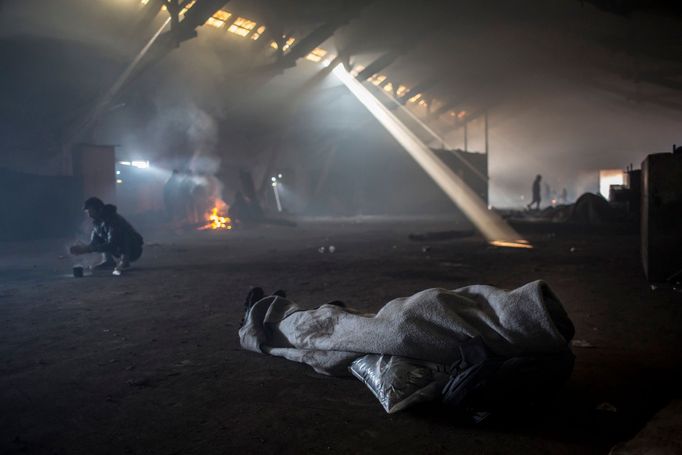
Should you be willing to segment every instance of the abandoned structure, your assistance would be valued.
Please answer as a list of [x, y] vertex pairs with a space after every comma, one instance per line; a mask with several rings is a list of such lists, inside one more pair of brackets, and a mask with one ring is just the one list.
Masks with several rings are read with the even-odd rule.
[[682, 7], [665, 0], [450, 1], [314, 0], [0, 0], [0, 322], [0, 453], [90, 454], [105, 453], [682, 453], [680, 385], [682, 366]]

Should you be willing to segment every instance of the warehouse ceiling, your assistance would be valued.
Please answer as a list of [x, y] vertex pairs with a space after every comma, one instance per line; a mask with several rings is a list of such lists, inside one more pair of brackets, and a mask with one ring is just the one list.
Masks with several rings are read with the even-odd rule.
[[[223, 123], [256, 122], [263, 127], [286, 116], [269, 94], [296, 79], [307, 81], [331, 62], [343, 64], [413, 110], [424, 121], [446, 135], [488, 111], [501, 113], [493, 126], [503, 127], [508, 119], [549, 103], [558, 111], [571, 109], [561, 97], [589, 104], [604, 99], [603, 112], [652, 112], [658, 116], [676, 118], [682, 113], [682, 31], [679, 6], [675, 1], [593, 0], [446, 1], [396, 2], [389, 0], [230, 0], [198, 0], [179, 4], [181, 14], [160, 35], [104, 109], [106, 117], [134, 106], [137, 123], [163, 106], [177, 105], [182, 99], [218, 115]], [[9, 70], [3, 72], [0, 132], [3, 149], [58, 151], [73, 130], [104, 95], [171, 15], [161, 0], [25, 0], [21, 2], [0, 2], [0, 55]], [[333, 89], [326, 89], [321, 104], [333, 96]], [[41, 125], [39, 133], [31, 126], [37, 120]], [[93, 128], [107, 122], [98, 118]]]

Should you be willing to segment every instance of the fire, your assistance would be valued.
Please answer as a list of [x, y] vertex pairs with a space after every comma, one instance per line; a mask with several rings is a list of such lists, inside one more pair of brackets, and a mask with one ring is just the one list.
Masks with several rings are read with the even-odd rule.
[[205, 216], [207, 223], [198, 230], [232, 230], [232, 221], [227, 215], [228, 206], [224, 201], [217, 199], [214, 204], [214, 206]]

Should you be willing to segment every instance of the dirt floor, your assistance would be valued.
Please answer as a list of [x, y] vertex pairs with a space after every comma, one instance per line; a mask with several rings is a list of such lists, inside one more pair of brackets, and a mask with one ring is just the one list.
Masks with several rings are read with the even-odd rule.
[[[146, 231], [146, 250], [136, 269], [120, 278], [105, 274], [73, 279], [64, 241], [0, 244], [0, 453], [90, 454], [379, 453], [607, 453], [611, 446], [634, 435], [657, 410], [674, 398], [680, 398], [682, 294], [649, 288], [640, 269], [638, 235], [623, 229], [584, 231], [546, 226], [521, 229], [535, 246], [535, 250], [495, 249], [476, 237], [435, 242], [410, 241], [407, 234], [453, 228], [441, 221], [366, 219], [356, 220], [302, 222], [298, 227], [265, 227], [246, 232], [199, 232], [178, 236]], [[573, 349], [577, 357], [574, 374], [555, 400], [529, 412], [519, 409], [476, 425], [463, 425], [437, 406], [387, 415], [366, 387], [356, 380], [325, 377], [300, 364], [240, 350], [237, 335], [245, 295], [251, 285], [286, 289], [292, 299], [312, 307], [337, 298], [363, 310], [376, 310], [388, 300], [430, 287], [456, 288], [478, 282], [512, 288], [536, 279], [547, 280], [563, 301], [578, 330], [576, 336], [594, 347]], [[334, 254], [317, 252], [321, 246], [335, 245]]]

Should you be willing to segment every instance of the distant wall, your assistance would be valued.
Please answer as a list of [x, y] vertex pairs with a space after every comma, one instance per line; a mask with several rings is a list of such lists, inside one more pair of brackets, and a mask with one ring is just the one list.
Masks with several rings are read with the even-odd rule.
[[23, 173], [0, 168], [0, 240], [20, 240], [61, 237], [72, 233], [82, 219], [81, 207], [83, 199], [82, 184], [80, 178], [69, 176], [48, 176]]

